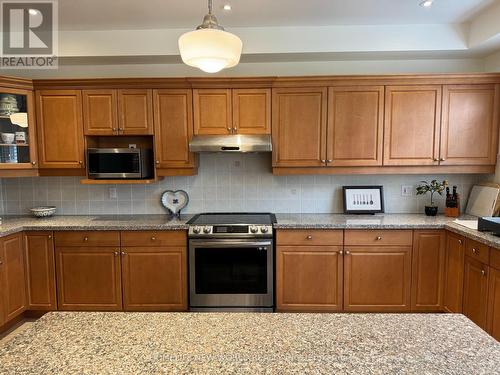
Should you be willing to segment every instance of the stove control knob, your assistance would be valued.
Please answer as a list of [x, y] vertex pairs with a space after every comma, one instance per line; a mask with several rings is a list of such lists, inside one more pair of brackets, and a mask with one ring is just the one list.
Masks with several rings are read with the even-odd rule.
[[194, 234], [199, 234], [201, 232], [201, 228], [197, 226], [195, 226], [192, 231], [193, 231]]
[[260, 229], [262, 233], [267, 233], [268, 231], [268, 227], [266, 226], [262, 226]]
[[254, 226], [251, 226], [250, 228], [250, 232], [253, 233], [257, 233], [258, 231], [258, 227]]
[[205, 234], [209, 234], [211, 232], [211, 228], [209, 226], [205, 226], [203, 229], [203, 231]]

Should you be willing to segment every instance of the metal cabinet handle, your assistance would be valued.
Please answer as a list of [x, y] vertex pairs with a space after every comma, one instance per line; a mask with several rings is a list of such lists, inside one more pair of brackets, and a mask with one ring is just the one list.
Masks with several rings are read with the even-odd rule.
[[310, 236], [309, 234], [306, 238], [307, 240], [311, 240], [312, 238], [311, 234]]
[[434, 161], [437, 162], [439, 161], [439, 158], [434, 158]]
[[115, 128], [112, 128], [112, 131], [117, 131], [119, 129]]
[[464, 242], [460, 239], [459, 238], [458, 242], [461, 246], [463, 243]]
[[151, 237], [151, 240], [154, 241], [156, 240], [156, 237], [152, 236], [154, 237]]
[[481, 275], [484, 276], [486, 275], [486, 271], [484, 270], [485, 269], [481, 270]]
[[345, 254], [348, 255], [350, 254], [350, 251], [349, 250], [345, 250]]
[[382, 240], [382, 237], [381, 236], [377, 236], [376, 239], [377, 240]]
[[478, 250], [474, 248], [472, 248], [472, 253], [474, 254], [478, 254]]
[[327, 161], [325, 162], [330, 163], [334, 161], [331, 159], [327, 159]]
[[321, 161], [322, 163], [326, 163], [326, 159], [322, 159]]
[[160, 164], [160, 161], [158, 160], [156, 160], [156, 164]]
[[440, 161], [446, 161], [446, 159], [444, 158], [440, 158]]
[[83, 164], [83, 161], [79, 161], [79, 164]]
[[340, 250], [339, 253], [341, 255], [344, 253], [343, 250]]
[[3, 263], [3, 262], [4, 261], [0, 260], [0, 265], [4, 264]]
[[117, 252], [116, 250], [114, 253], [115, 256], [118, 256], [119, 254], [118, 250]]
[[32, 161], [32, 165], [36, 165], [36, 161]]
[[227, 127], [227, 129], [230, 133], [232, 129], [231, 127]]
[[126, 255], [128, 254], [124, 251], [122, 251], [121, 253], [122, 255]]
[[48, 239], [52, 239], [52, 235], [48, 235]]

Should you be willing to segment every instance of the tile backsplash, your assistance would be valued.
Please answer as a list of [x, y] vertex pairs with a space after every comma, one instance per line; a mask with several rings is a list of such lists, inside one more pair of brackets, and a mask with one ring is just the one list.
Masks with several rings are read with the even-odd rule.
[[[160, 196], [166, 190], [186, 190], [191, 200], [183, 213], [194, 213], [212, 211], [269, 211], [277, 213], [342, 213], [342, 185], [384, 185], [386, 213], [422, 213], [429, 197], [415, 196], [414, 189], [411, 197], [401, 197], [401, 185], [410, 185], [414, 187], [422, 180], [437, 179], [448, 179], [451, 185], [458, 185], [458, 191], [466, 198], [472, 186], [477, 182], [492, 180], [492, 175], [450, 175], [446, 176], [400, 175], [353, 175], [275, 176], [271, 174], [271, 154], [205, 154], [200, 156], [200, 167], [198, 176], [167, 177], [158, 183], [150, 185], [82, 185], [78, 182], [82, 177], [43, 177], [2, 179], [0, 184], [2, 200], [0, 207], [4, 215], [26, 214], [31, 207], [41, 205], [55, 205], [58, 209], [58, 214], [69, 215], [108, 214], [161, 214], [167, 211], [160, 205]], [[116, 188], [116, 198], [110, 198], [110, 188]], [[442, 208], [445, 199], [438, 197], [437, 201]], [[462, 204], [465, 208], [466, 199], [462, 199]]]

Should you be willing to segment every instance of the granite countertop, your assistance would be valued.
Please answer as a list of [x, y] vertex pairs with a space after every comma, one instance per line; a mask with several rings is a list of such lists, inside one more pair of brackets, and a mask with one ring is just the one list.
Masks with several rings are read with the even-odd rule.
[[[500, 237], [487, 233], [469, 229], [453, 222], [455, 219], [439, 215], [435, 217], [429, 217], [422, 214], [390, 214], [368, 215], [318, 214], [277, 214], [277, 223], [273, 226], [277, 229], [446, 229], [473, 239], [496, 248], [500, 248]], [[13, 217], [9, 216], [5, 217], [0, 228], [0, 237], [26, 230], [188, 230], [187, 221], [194, 215], [183, 215], [179, 218], [172, 218], [166, 215], [98, 215], [96, 216], [57, 216], [41, 219], [28, 216]], [[474, 218], [465, 216], [461, 218], [470, 219]]]
[[183, 215], [179, 218], [173, 218], [166, 215], [99, 215], [97, 216], [55, 216], [47, 218], [37, 218], [29, 216], [9, 217], [4, 217], [0, 226], [0, 237], [25, 230], [186, 230], [188, 227], [186, 223], [193, 215]]
[[56, 374], [73, 374], [118, 373], [123, 374], [144, 373], [214, 374], [231, 373], [302, 374], [306, 373], [375, 374], [498, 374], [500, 367], [500, 344], [464, 316], [456, 314], [299, 314], [277, 313], [190, 313], [52, 312], [42, 317], [29, 328], [0, 347], [0, 373], [13, 374], [51, 373]]

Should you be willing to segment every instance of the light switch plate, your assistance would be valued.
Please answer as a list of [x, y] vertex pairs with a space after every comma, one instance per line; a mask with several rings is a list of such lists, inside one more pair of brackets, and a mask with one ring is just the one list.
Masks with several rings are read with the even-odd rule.
[[401, 196], [406, 197], [408, 197], [413, 196], [413, 192], [414, 188], [412, 185], [401, 185]]

